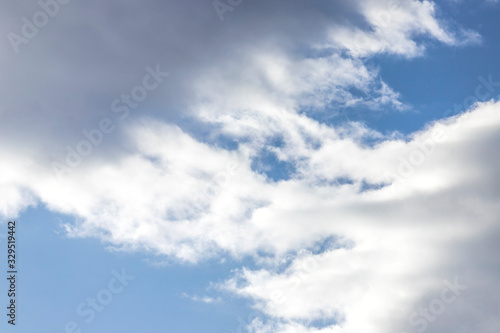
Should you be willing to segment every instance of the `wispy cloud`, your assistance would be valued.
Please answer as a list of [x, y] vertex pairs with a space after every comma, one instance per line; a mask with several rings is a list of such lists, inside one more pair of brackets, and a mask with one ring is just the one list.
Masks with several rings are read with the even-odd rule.
[[186, 293], [184, 293], [181, 295], [185, 298], [187, 298], [195, 302], [199, 302], [206, 303], [208, 304], [221, 302], [222, 300], [220, 297], [214, 298], [208, 296], [204, 296], [190, 295]]

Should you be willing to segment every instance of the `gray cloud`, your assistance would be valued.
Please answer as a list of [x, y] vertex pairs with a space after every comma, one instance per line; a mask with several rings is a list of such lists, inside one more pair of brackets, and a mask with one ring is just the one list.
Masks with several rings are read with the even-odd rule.
[[[139, 3], [133, 1], [81, 2], [71, 1], [60, 8], [27, 44], [18, 45], [19, 53], [15, 53], [8, 37], [9, 32], [22, 36], [23, 16], [33, 23], [33, 16], [42, 11], [39, 3], [25, 0], [5, 3], [1, 16], [1, 28], [5, 36], [0, 40], [3, 51], [0, 60], [0, 90], [6, 112], [0, 113], [2, 140], [23, 142], [23, 150], [32, 145], [57, 156], [64, 152], [64, 146], [80, 139], [82, 129], [95, 127], [100, 118], [109, 115], [112, 101], [138, 84], [144, 75], [146, 66], [160, 65], [163, 70], [171, 73], [170, 78], [134, 111], [133, 116], [150, 116], [176, 122], [192, 111], [192, 103], [199, 100], [199, 92], [192, 88], [199, 78], [211, 68], [230, 72], [233, 76], [246, 67], [252, 56], [270, 49], [280, 50], [293, 58], [302, 58], [311, 52], [330, 52], [325, 42], [332, 29], [351, 27], [368, 28], [367, 19], [359, 10], [366, 5], [364, 1], [315, 1], [306, 3], [301, 1], [244, 1], [231, 12], [226, 12], [224, 21], [220, 22], [212, 1], [165, 1], [150, 0]], [[226, 93], [224, 84], [214, 80], [211, 86], [214, 95]], [[107, 140], [119, 146], [121, 140], [114, 136]], [[378, 1], [380, 8], [390, 8], [391, 4]], [[239, 75], [235, 80], [245, 80]]]
[[191, 85], [201, 71], [214, 64], [239, 63], [244, 68], [245, 52], [272, 42], [289, 48], [317, 40], [330, 20], [329, 14], [340, 16], [346, 4], [322, 1], [316, 6], [309, 6], [297, 1], [268, 4], [263, 1], [245, 2], [229, 14], [223, 24], [219, 20], [211, 1], [178, 1], [168, 2], [151, 0], [139, 3], [133, 1], [89, 2], [84, 3], [72, 2], [60, 6], [59, 12], [26, 44], [19, 45], [19, 54], [14, 53], [7, 37], [7, 31], [21, 35], [22, 17], [31, 18], [42, 9], [33, 1], [8, 2], [2, 12], [2, 29], [5, 33], [2, 43], [3, 55], [0, 63], [2, 96], [9, 111], [2, 114], [3, 132], [20, 139], [26, 136], [51, 137], [55, 140], [74, 140], [80, 129], [94, 124], [100, 117], [109, 114], [111, 102], [139, 82], [144, 74], [145, 67], [160, 64], [162, 69], [171, 73], [171, 78], [143, 104], [137, 113], [172, 119], [186, 114], [186, 105], [196, 96]]

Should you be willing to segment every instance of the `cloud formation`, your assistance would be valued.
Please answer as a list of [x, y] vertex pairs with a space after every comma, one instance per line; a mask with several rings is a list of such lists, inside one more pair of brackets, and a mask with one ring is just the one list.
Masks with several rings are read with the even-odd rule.
[[[316, 1], [312, 3], [249, 1], [232, 10], [221, 23], [211, 3], [147, 1], [140, 4], [130, 1], [71, 3], [64, 6], [37, 35], [0, 59], [3, 99], [0, 158], [10, 163], [2, 164], [0, 214], [14, 216], [29, 205], [42, 204], [52, 211], [67, 214], [75, 220], [65, 224], [71, 237], [97, 237], [114, 247], [129, 250], [144, 250], [181, 261], [196, 262], [213, 256], [254, 257], [260, 269], [243, 268], [219, 287], [251, 300], [267, 318], [251, 323], [259, 332], [386, 332], [417, 331], [422, 325], [422, 313], [456, 277], [467, 289], [436, 319], [427, 319], [426, 333], [461, 328], [467, 331], [497, 332], [500, 322], [487, 304], [497, 304], [500, 296], [490, 288], [498, 262], [491, 254], [499, 250], [491, 235], [498, 235], [498, 154], [494, 151], [500, 130], [499, 104], [494, 101], [477, 105], [466, 114], [437, 122], [408, 137], [398, 138], [374, 131], [359, 123], [328, 125], [318, 115], [355, 107], [400, 112], [407, 107], [397, 92], [387, 85], [367, 59], [380, 54], [410, 58], [422, 55], [430, 42], [454, 47], [481, 41], [476, 33], [462, 28], [455, 31], [436, 17], [437, 5], [429, 1]], [[143, 82], [147, 67], [157, 65], [171, 74], [123, 122], [113, 111], [112, 102]], [[67, 148], [88, 139], [81, 131], [98, 128], [103, 119], [110, 119], [116, 128], [83, 162], [58, 175], [52, 162], [67, 163]], [[3, 14], [3, 30], [22, 33], [23, 15], [29, 19], [41, 9], [34, 2], [11, 2]], [[289, 172], [274, 178], [272, 168], [279, 164]], [[3, 49], [13, 49], [8, 39], [4, 39]]]

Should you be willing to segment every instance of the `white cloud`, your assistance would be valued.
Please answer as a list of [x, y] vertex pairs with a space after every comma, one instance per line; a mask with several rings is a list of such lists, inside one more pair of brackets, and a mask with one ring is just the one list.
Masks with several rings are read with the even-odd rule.
[[448, 31], [436, 17], [436, 3], [429, 1], [365, 1], [356, 2], [367, 23], [364, 27], [355, 26], [334, 28], [331, 35], [332, 46], [348, 49], [353, 56], [364, 57], [379, 53], [391, 53], [408, 57], [421, 56], [426, 47], [416, 42], [413, 37], [420, 35], [427, 35], [443, 43], [450, 45], [460, 45], [480, 42], [480, 37], [475, 31], [463, 30], [457, 34]]
[[190, 295], [186, 293], [184, 293], [181, 295], [185, 298], [187, 298], [195, 302], [200, 302], [208, 304], [216, 303], [221, 302], [221, 298], [220, 297], [214, 298], [208, 296], [204, 296]]
[[[491, 289], [491, 270], [494, 264], [489, 259], [473, 268], [467, 268], [485, 254], [474, 250], [466, 259], [457, 257], [464, 245], [471, 242], [480, 247], [491, 234], [498, 235], [498, 179], [494, 171], [500, 161], [497, 153], [491, 154], [491, 145], [498, 139], [500, 131], [499, 104], [489, 103], [480, 106], [473, 112], [448, 122], [443, 128], [446, 138], [424, 164], [403, 182], [397, 181], [390, 186], [376, 191], [356, 193], [354, 187], [343, 191], [336, 189], [327, 195], [318, 195], [308, 203], [297, 194], [297, 201], [286, 200], [290, 207], [287, 212], [275, 210], [268, 220], [261, 223], [270, 229], [266, 234], [278, 229], [290, 231], [298, 228], [303, 237], [312, 237], [314, 227], [324, 235], [336, 234], [353, 241], [353, 248], [329, 250], [320, 254], [307, 253], [299, 256], [283, 272], [272, 269], [244, 270], [234, 279], [227, 281], [226, 287], [238, 294], [255, 300], [258, 309], [276, 319], [275, 323], [263, 327], [261, 332], [358, 332], [362, 331], [383, 332], [416, 331], [418, 325], [411, 325], [411, 315], [430, 303], [424, 295], [438, 297], [446, 279], [453, 281], [457, 275], [462, 283], [470, 287], [455, 304], [448, 305], [446, 322], [428, 326], [427, 332], [440, 332], [444, 328], [453, 331], [455, 326], [470, 331], [480, 328], [485, 332], [495, 332], [500, 322], [492, 317], [487, 325], [466, 310], [484, 292]], [[351, 157], [338, 160], [364, 160], [366, 168], [377, 170], [384, 159], [383, 149], [367, 150], [365, 157], [374, 154], [375, 159]], [[307, 323], [326, 318], [338, 322], [322, 330], [308, 329]], [[407, 153], [412, 151], [420, 136], [401, 147]], [[489, 243], [484, 250], [493, 252], [498, 251], [498, 246]], [[496, 292], [488, 298], [499, 300], [500, 294]], [[486, 305], [475, 304], [483, 311], [488, 312]]]
[[[229, 152], [197, 142], [175, 127], [152, 123], [140, 124], [131, 134], [138, 144], [137, 153], [121, 161], [81, 170], [59, 184], [56, 178], [32, 179], [31, 191], [52, 209], [82, 217], [82, 223], [73, 230], [76, 234], [101, 237], [117, 245], [147, 248], [158, 253], [172, 255], [184, 260], [197, 260], [204, 255], [226, 250], [236, 256], [255, 253], [259, 248], [277, 256], [306, 247], [331, 235], [341, 237], [352, 245], [318, 254], [303, 252], [286, 269], [276, 271], [272, 266], [255, 271], [243, 270], [238, 280], [230, 280], [225, 287], [239, 294], [254, 299], [262, 312], [277, 320], [273, 325], [277, 331], [290, 332], [292, 328], [316, 332], [306, 324], [327, 318], [339, 323], [323, 330], [334, 332], [394, 332], [401, 327], [414, 328], [409, 323], [409, 316], [428, 302], [424, 296], [440, 292], [446, 279], [452, 280], [456, 277], [471, 287], [457, 302], [450, 305], [447, 313], [456, 313], [448, 323], [477, 328], [480, 322], [463, 312], [489, 285], [491, 263], [476, 264], [473, 271], [463, 269], [483, 254], [475, 251], [462, 261], [457, 255], [465, 244], [480, 244], [490, 235], [498, 230], [498, 183], [497, 170], [500, 160], [494, 150], [500, 131], [499, 104], [490, 102], [465, 115], [437, 123], [417, 134], [408, 142], [388, 140], [372, 148], [362, 146], [348, 138], [336, 138], [334, 128], [324, 128], [313, 138], [337, 150], [325, 155], [335, 156], [340, 166], [332, 166], [331, 178], [344, 173], [355, 181], [352, 185], [310, 184], [310, 177], [316, 176], [314, 168], [288, 181], [270, 183], [250, 170], [245, 150]], [[446, 137], [412, 174], [378, 190], [359, 193], [360, 179], [380, 180], [396, 155], [408, 156], [435, 128], [441, 128]], [[168, 210], [193, 206], [192, 189], [202, 190], [213, 175], [226, 168], [226, 162], [234, 160], [240, 163], [239, 173], [230, 179], [217, 196], [200, 206], [197, 213], [187, 208], [188, 215], [170, 219]], [[481, 326], [484, 332], [493, 332], [499, 323], [493, 318], [487, 326]], [[306, 161], [323, 149], [310, 148]], [[357, 168], [341, 166], [358, 160]], [[276, 292], [285, 300], [276, 304]], [[497, 300], [500, 295], [491, 292], [488, 297]], [[497, 251], [497, 244], [489, 244], [489, 250]]]

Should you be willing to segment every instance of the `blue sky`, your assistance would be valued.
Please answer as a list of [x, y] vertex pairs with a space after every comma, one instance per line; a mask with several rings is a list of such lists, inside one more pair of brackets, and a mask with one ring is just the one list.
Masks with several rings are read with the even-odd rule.
[[[495, 1], [390, 1], [380, 0], [281, 2], [249, 1], [118, 1], [63, 4], [54, 0], [42, 2], [22, 1], [6, 4], [0, 17], [3, 34], [0, 59], [0, 225], [6, 234], [8, 220], [17, 220], [18, 287], [16, 328], [2, 320], [2, 331], [12, 332], [256, 332], [299, 333], [408, 332], [498, 332], [498, 238], [500, 234], [498, 215], [498, 141], [500, 130], [499, 4]], [[34, 24], [37, 16], [46, 18], [31, 35], [26, 33], [26, 20]], [[105, 299], [102, 312], [90, 310], [89, 299]], [[5, 292], [1, 302], [10, 302]]]
[[[25, 211], [18, 219], [19, 269], [19, 324], [15, 329], [22, 331], [64, 332], [66, 323], [75, 322], [84, 331], [101, 332], [142, 330], [145, 326], [152, 330], [164, 330], [166, 325], [172, 330], [183, 331], [231, 332], [236, 330], [239, 324], [238, 317], [246, 321], [251, 312], [241, 300], [234, 299], [225, 294], [220, 295], [214, 291], [206, 290], [211, 281], [219, 281], [229, 274], [235, 263], [208, 262], [198, 265], [181, 265], [165, 264], [158, 266], [151, 264], [162, 259], [142, 254], [120, 253], [107, 251], [102, 243], [93, 239], [67, 239], [58, 225], [69, 217], [51, 213], [42, 207]], [[123, 268], [128, 275], [135, 277], [123, 291], [115, 295], [112, 302], [104, 307], [103, 312], [95, 312], [95, 318], [87, 323], [88, 316], [77, 314], [77, 306], [87, 302], [87, 297], [95, 298], [100, 290], [108, 288], [108, 283], [113, 277], [112, 270], [121, 272]], [[211, 295], [225, 300], [210, 304], [195, 302], [183, 295]], [[5, 329], [12, 329], [6, 323], [2, 323]]]
[[[395, 130], [407, 133], [419, 130], [428, 122], [443, 118], [448, 110], [453, 110], [451, 115], [456, 113], [454, 105], [460, 105], [463, 111], [468, 108], [464, 105], [464, 98], [474, 94], [476, 87], [481, 83], [477, 77], [487, 78], [492, 75], [494, 82], [500, 75], [500, 68], [496, 63], [495, 58], [499, 51], [499, 38], [497, 32], [500, 24], [496, 18], [498, 13], [494, 5], [478, 1], [462, 2], [458, 4], [452, 1], [439, 1], [443, 12], [448, 11], [456, 22], [480, 32], [483, 42], [479, 45], [469, 47], [451, 48], [434, 43], [428, 50], [425, 56], [412, 59], [402, 59], [398, 57], [381, 55], [372, 60], [372, 65], [380, 68], [382, 77], [386, 82], [403, 96], [404, 101], [411, 105], [413, 112], [400, 113], [396, 112], [377, 113], [372, 117], [363, 114], [359, 120], [367, 122], [372, 127], [382, 131], [390, 131]], [[498, 92], [492, 94], [491, 98], [498, 96]]]

